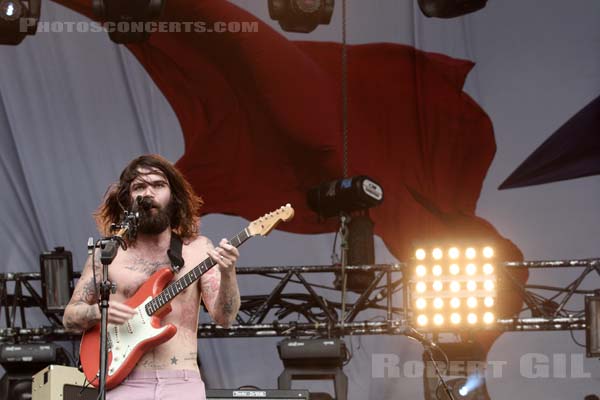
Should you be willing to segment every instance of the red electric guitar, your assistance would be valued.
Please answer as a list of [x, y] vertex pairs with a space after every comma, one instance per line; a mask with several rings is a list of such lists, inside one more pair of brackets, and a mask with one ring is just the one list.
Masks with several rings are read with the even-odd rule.
[[[125, 303], [137, 311], [136, 315], [123, 325], [108, 325], [108, 364], [106, 388], [111, 389], [120, 383], [131, 371], [146, 352], [167, 341], [176, 334], [177, 329], [173, 324], [161, 325], [161, 319], [171, 311], [170, 301], [199, 278], [216, 264], [209, 256], [204, 261], [180, 278], [172, 282], [174, 275], [170, 268], [166, 268], [156, 272]], [[81, 342], [80, 351], [82, 367], [87, 380], [97, 388], [99, 384], [99, 378], [100, 328], [99, 324], [84, 333]], [[243, 230], [230, 240], [231, 244], [238, 247], [252, 236], [260, 235], [265, 236], [280, 222], [290, 220], [295, 212], [289, 204], [252, 222]]]

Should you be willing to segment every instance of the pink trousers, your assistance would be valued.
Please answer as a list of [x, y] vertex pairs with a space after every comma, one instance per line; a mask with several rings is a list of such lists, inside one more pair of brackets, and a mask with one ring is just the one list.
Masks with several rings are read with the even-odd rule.
[[112, 400], [206, 400], [205, 387], [198, 370], [156, 370], [154, 371], [134, 371], [118, 386], [107, 392], [106, 400]]

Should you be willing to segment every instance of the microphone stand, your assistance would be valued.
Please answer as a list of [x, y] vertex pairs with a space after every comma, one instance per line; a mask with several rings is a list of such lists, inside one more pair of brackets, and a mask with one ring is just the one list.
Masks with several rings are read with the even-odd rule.
[[[116, 292], [116, 285], [109, 280], [108, 275], [108, 268], [116, 256], [119, 248], [128, 249], [124, 237], [134, 237], [137, 230], [137, 223], [139, 216], [138, 210], [129, 212], [126, 211], [122, 220], [119, 224], [111, 224], [111, 230], [114, 234], [99, 241], [101, 249], [101, 260], [103, 267], [103, 278], [100, 287], [100, 303], [99, 305], [101, 313], [100, 330], [100, 355], [99, 378], [99, 400], [105, 400], [106, 396], [106, 392], [105, 388], [106, 384], [108, 356], [108, 311], [110, 294]], [[136, 199], [135, 210], [141, 201], [141, 199]]]
[[407, 327], [403, 333], [406, 336], [414, 339], [420, 342], [423, 347], [428, 354], [431, 360], [437, 376], [445, 391], [447, 395], [449, 400], [455, 400], [455, 399], [443, 376], [433, 355], [432, 349], [436, 349], [443, 353], [447, 361], [447, 358], [441, 348], [431, 341], [424, 335], [415, 329], [411, 327]]

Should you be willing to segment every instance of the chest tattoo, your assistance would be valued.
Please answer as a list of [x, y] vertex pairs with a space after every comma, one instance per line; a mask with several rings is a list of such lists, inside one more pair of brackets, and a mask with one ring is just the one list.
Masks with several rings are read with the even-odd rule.
[[133, 260], [132, 262], [127, 264], [124, 268], [128, 270], [139, 272], [149, 276], [158, 270], [165, 267], [170, 267], [170, 262], [167, 258], [161, 261], [154, 261], [145, 259], [138, 257]]

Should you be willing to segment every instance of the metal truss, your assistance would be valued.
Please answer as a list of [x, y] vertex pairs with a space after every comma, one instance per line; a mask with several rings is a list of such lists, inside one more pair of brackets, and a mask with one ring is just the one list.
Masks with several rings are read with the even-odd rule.
[[[242, 296], [242, 302], [235, 326], [225, 328], [212, 324], [199, 324], [198, 337], [209, 338], [263, 337], [284, 336], [298, 337], [306, 336], [337, 337], [347, 335], [404, 335], [409, 326], [410, 310], [404, 310], [399, 300], [404, 284], [403, 271], [407, 264], [379, 264], [346, 267], [347, 273], [371, 272], [374, 278], [362, 293], [349, 293], [346, 297], [346, 309], [342, 312], [341, 294], [333, 287], [308, 281], [317, 274], [340, 272], [339, 266], [325, 266], [317, 265], [295, 266], [255, 267], [238, 268], [237, 272], [240, 277], [250, 276], [254, 279], [269, 279], [277, 282], [269, 294]], [[593, 290], [582, 290], [581, 285], [589, 274], [595, 272], [600, 276], [600, 259], [580, 260], [509, 262], [503, 264], [507, 282], [515, 287], [523, 299], [525, 307], [520, 314], [510, 318], [500, 318], [491, 330], [506, 331], [578, 330], [585, 329], [585, 319], [582, 310], [570, 310], [567, 305], [578, 296], [595, 293]], [[10, 273], [0, 275], [0, 323], [4, 314], [4, 328], [0, 328], [0, 341], [49, 340], [70, 340], [79, 337], [65, 331], [57, 314], [43, 312], [50, 322], [49, 326], [31, 328], [27, 326], [26, 309], [34, 307], [41, 308], [41, 297], [31, 283], [41, 280], [39, 273]], [[523, 285], [511, 276], [510, 270], [526, 268], [584, 268], [578, 277], [566, 287], [554, 287], [531, 284]]]

